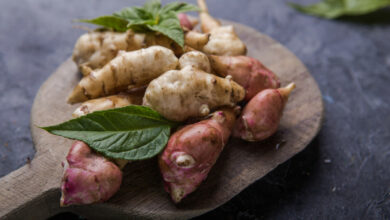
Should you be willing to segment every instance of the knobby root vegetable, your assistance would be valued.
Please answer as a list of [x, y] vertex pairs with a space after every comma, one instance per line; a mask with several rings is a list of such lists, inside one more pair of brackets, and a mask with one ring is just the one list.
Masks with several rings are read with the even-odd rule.
[[93, 112], [96, 111], [106, 110], [115, 108], [124, 107], [130, 105], [141, 105], [144, 93], [144, 91], [139, 91], [135, 93], [123, 93], [116, 95], [89, 100], [83, 103], [76, 109], [72, 115], [74, 117], [79, 117]]
[[[163, 46], [173, 50], [179, 56], [182, 52], [180, 46], [176, 45], [172, 40], [161, 34], [150, 33], [146, 34], [139, 33], [135, 33], [131, 30], [123, 33], [107, 31], [95, 32], [86, 33], [79, 37], [75, 45], [73, 53], [73, 59], [79, 67], [82, 74], [87, 75], [94, 70], [102, 67], [116, 56], [118, 52], [122, 50], [127, 51], [132, 51], [155, 45]], [[179, 13], [178, 16], [181, 26], [186, 30], [192, 30], [198, 21], [194, 19], [190, 19], [185, 13]]]
[[206, 33], [201, 33], [194, 31], [189, 31], [185, 33], [185, 42], [186, 46], [188, 46], [197, 50], [201, 51], [205, 45], [209, 42], [210, 34]]
[[208, 33], [212, 30], [217, 28], [221, 26], [221, 22], [211, 16], [208, 11], [208, 8], [204, 0], [198, 0], [198, 5], [201, 10], [199, 13], [200, 20], [201, 22], [201, 26], [202, 32], [207, 33]]
[[221, 26], [220, 22], [214, 18], [209, 15], [208, 11], [207, 6], [204, 0], [198, 0], [198, 4], [202, 11], [200, 12], [201, 28], [204, 33], [210, 33], [210, 38], [207, 44], [203, 47], [202, 51], [208, 54], [219, 55], [229, 55], [233, 56], [240, 55], [245, 55], [247, 50], [245, 45], [239, 38], [235, 32], [233, 26], [229, 25], [225, 26]]
[[260, 92], [254, 97], [250, 101], [244, 108], [235, 126], [233, 134], [235, 137], [239, 137], [247, 141], [260, 141], [265, 139], [269, 137], [276, 132], [283, 112], [284, 107], [288, 99], [289, 95], [295, 87], [295, 83], [292, 83], [287, 86], [283, 88], [275, 89], [267, 89]]
[[62, 180], [61, 187], [62, 195], [60, 201], [60, 206], [77, 205], [88, 204], [106, 201], [118, 191], [122, 180], [122, 173], [118, 167], [112, 162], [91, 150], [88, 145], [80, 141], [76, 141], [72, 146], [67, 156], [66, 161], [64, 175]]
[[93, 69], [100, 68], [117, 55], [118, 51], [123, 50], [127, 51], [136, 50], [140, 49], [145, 39], [145, 35], [134, 34], [134, 32], [128, 31], [123, 33], [111, 32], [107, 31], [105, 32], [94, 32], [83, 34], [77, 41], [74, 48], [73, 55], [73, 59], [80, 69], [84, 76], [90, 73]]
[[280, 83], [276, 75], [270, 70], [264, 66], [261, 62], [256, 59], [246, 56], [220, 56], [210, 55], [209, 57], [211, 66], [214, 71], [219, 75], [223, 77], [230, 75], [232, 76], [233, 80], [245, 88], [246, 92], [245, 100], [248, 101], [253, 97], [259, 92], [265, 89], [274, 88], [280, 88]]
[[197, 51], [192, 51], [184, 54], [180, 57], [179, 62], [180, 69], [182, 69], [187, 66], [191, 66], [191, 67], [199, 69], [204, 71], [210, 73], [211, 71], [210, 63], [208, 57], [204, 53]]
[[195, 25], [193, 25], [193, 23], [188, 17], [185, 13], [179, 13], [177, 16], [180, 22], [181, 27], [185, 30], [191, 30], [193, 29]]
[[164, 47], [158, 46], [153, 46], [148, 48], [130, 52], [124, 52], [120, 54], [101, 69], [92, 72], [86, 77], [82, 78], [69, 97], [67, 102], [72, 103], [82, 102], [91, 99], [114, 94], [123, 91], [132, 86], [141, 86], [145, 85], [165, 72], [176, 68], [178, 64], [178, 60], [172, 51]]
[[233, 26], [229, 25], [227, 26], [223, 26], [213, 29], [210, 33], [210, 38], [207, 44], [203, 47], [202, 51], [208, 54], [221, 55], [232, 55], [230, 56], [245, 55], [246, 53], [246, 47], [244, 43], [239, 39], [234, 30]]
[[[73, 60], [78, 66], [81, 73], [85, 76], [91, 72], [102, 67], [118, 55], [118, 51], [133, 51], [155, 45], [163, 46], [174, 51], [175, 55], [180, 55], [183, 53], [183, 49], [175, 43], [172, 40], [161, 34], [150, 33], [146, 34], [140, 33], [135, 33], [130, 30], [129, 31], [122, 33], [108, 31], [100, 32], [94, 32], [83, 34], [76, 42], [73, 53]], [[198, 50], [208, 43], [209, 34], [203, 34], [192, 31], [187, 31], [185, 34], [185, 43]]]
[[135, 33], [130, 30], [129, 31], [122, 33], [108, 31], [102, 32], [93, 32], [82, 35], [78, 40], [75, 45], [73, 53], [73, 59], [80, 69], [81, 73], [85, 76], [94, 70], [102, 67], [115, 57], [116, 57], [119, 51], [132, 51], [151, 46], [156, 45], [162, 46], [172, 50], [177, 54], [182, 54], [182, 49], [170, 39], [161, 34], [156, 34], [148, 33], [150, 34]]
[[191, 117], [199, 117], [208, 115], [210, 111], [222, 106], [233, 106], [244, 98], [245, 92], [242, 87], [229, 78], [222, 78], [192, 67], [187, 65], [184, 69], [178, 70], [172, 70], [165, 73], [151, 82], [147, 87], [143, 101], [143, 105], [148, 106], [155, 110], [168, 119], [176, 121], [184, 121]]
[[[116, 95], [95, 99], [90, 100], [83, 103], [76, 109], [72, 115], [74, 117], [80, 117], [87, 114], [97, 111], [106, 110], [116, 108], [124, 107], [130, 105], [142, 105], [142, 100], [145, 90], [138, 90], [130, 93], [123, 93]], [[114, 159], [115, 162], [120, 169], [123, 169], [128, 162], [130, 161], [121, 159]], [[98, 158], [100, 157], [95, 157]]]
[[235, 121], [235, 115], [233, 109], [226, 109], [214, 112], [211, 118], [184, 127], [176, 132], [171, 136], [165, 149], [159, 157], [159, 164], [164, 183], [165, 190], [171, 195], [172, 200], [176, 203], [180, 202], [182, 199], [195, 190], [206, 177], [222, 151], [228, 140]]

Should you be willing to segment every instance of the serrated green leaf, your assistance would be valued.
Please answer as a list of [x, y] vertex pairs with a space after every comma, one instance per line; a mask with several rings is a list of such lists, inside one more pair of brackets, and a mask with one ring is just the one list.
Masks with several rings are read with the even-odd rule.
[[184, 33], [181, 27], [180, 22], [177, 17], [176, 13], [175, 13], [171, 11], [171, 12], [166, 13], [162, 16], [158, 25], [148, 25], [148, 26], [151, 30], [159, 32], [164, 35], [170, 38], [183, 48], [184, 44]]
[[322, 17], [329, 19], [333, 19], [344, 15], [353, 16], [366, 14], [388, 6], [390, 6], [390, 0], [323, 0], [323, 1], [312, 5], [304, 6], [297, 4], [293, 3], [289, 3], [290, 6], [301, 12], [312, 15]]
[[136, 7], [127, 7], [129, 8], [125, 8], [120, 11], [113, 14], [113, 16], [118, 17], [122, 19], [127, 21], [128, 23], [127, 27], [129, 28], [134, 25], [145, 25], [150, 23], [154, 23], [153, 15], [145, 11], [144, 9]]
[[102, 111], [97, 111], [87, 115], [56, 125], [42, 128], [51, 133], [57, 135], [72, 139], [83, 141], [95, 150], [108, 157], [117, 158], [128, 160], [140, 160], [150, 158], [156, 155], [162, 151], [167, 143], [169, 138], [171, 128], [177, 125], [175, 122], [168, 121], [155, 111], [147, 107], [131, 105], [126, 107]]
[[128, 23], [127, 21], [115, 16], [103, 16], [93, 19], [84, 19], [76, 20], [79, 22], [88, 23], [97, 25], [102, 26], [106, 28], [113, 29], [114, 31], [123, 32], [127, 30], [128, 29], [127, 27]]
[[131, 29], [136, 32], [145, 32], [154, 31], [159, 32], [172, 40], [182, 47], [184, 46], [184, 34], [177, 16], [178, 13], [193, 11], [197, 11], [201, 10], [197, 6], [185, 3], [173, 2], [162, 7], [160, 0], [151, 0], [146, 2], [143, 7], [131, 7], [125, 8], [120, 11], [115, 13], [111, 16], [105, 16], [89, 20], [80, 20], [78, 21], [91, 23], [112, 29], [116, 31], [126, 31], [127, 29]]
[[147, 2], [146, 2], [143, 7], [145, 11], [146, 11], [153, 15], [153, 17], [157, 17], [160, 11], [161, 7], [161, 1], [159, 0], [151, 0]]
[[201, 11], [199, 10], [201, 9], [194, 5], [182, 2], [174, 2], [167, 4], [161, 9], [162, 13], [167, 13], [165, 12], [173, 11], [176, 13], [182, 13], [192, 11]]

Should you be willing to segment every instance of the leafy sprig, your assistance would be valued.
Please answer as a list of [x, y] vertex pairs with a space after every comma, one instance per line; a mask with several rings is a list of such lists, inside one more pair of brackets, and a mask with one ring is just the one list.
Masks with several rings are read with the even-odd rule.
[[197, 11], [200, 9], [196, 6], [191, 4], [179, 2], [173, 2], [162, 6], [160, 0], [151, 0], [146, 2], [143, 7], [131, 7], [125, 8], [120, 11], [113, 14], [99, 17], [92, 19], [84, 19], [78, 20], [79, 22], [90, 23], [114, 30], [114, 31], [123, 32], [129, 29], [131, 29], [137, 32], [158, 32], [166, 36], [174, 41], [183, 48], [184, 44], [184, 34], [179, 20], [176, 14], [191, 11]]

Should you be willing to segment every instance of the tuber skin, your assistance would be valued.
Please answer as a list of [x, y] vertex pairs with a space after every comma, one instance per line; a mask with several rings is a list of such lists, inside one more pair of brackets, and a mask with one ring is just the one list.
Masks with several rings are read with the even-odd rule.
[[[75, 45], [72, 57], [74, 61], [78, 66], [81, 72], [84, 76], [87, 75], [94, 70], [102, 67], [115, 57], [117, 56], [118, 52], [122, 50], [127, 51], [133, 51], [155, 45], [163, 46], [174, 51], [176, 55], [181, 55], [182, 51], [181, 48], [170, 39], [161, 34], [151, 33], [149, 34], [135, 33], [131, 30], [123, 33], [108, 31], [97, 31], [84, 34], [80, 36]], [[187, 15], [183, 13], [179, 13], [178, 16], [180, 23], [183, 29], [188, 31], [193, 29], [197, 22], [198, 21], [189, 19]]]
[[205, 180], [210, 170], [215, 163], [227, 142], [231, 133], [235, 120], [235, 114], [233, 108], [225, 108], [212, 114], [211, 118], [204, 120], [194, 124], [187, 125], [176, 132], [171, 136], [165, 149], [159, 157], [159, 164], [164, 183], [164, 189], [168, 192], [175, 203], [179, 203], [182, 199], [192, 192], [195, 191], [202, 181]]
[[[157, 45], [165, 47], [174, 51], [175, 55], [179, 56], [183, 53], [183, 49], [175, 43], [172, 40], [161, 34], [150, 33], [146, 34], [140, 33], [135, 33], [130, 30], [123, 33], [109, 31], [85, 33], [77, 41], [74, 48], [72, 57], [74, 61], [78, 66], [82, 75], [87, 76], [93, 71], [101, 68], [118, 55], [119, 51], [133, 51], [152, 46]], [[187, 31], [185, 34], [185, 43], [197, 49], [206, 45], [209, 39], [209, 34], [204, 34], [191, 31]]]
[[208, 8], [204, 0], [199, 0], [197, 1], [199, 8], [202, 10], [199, 12], [199, 16], [201, 21], [201, 28], [202, 32], [207, 33], [208, 33], [212, 30], [217, 28], [221, 26], [221, 22], [211, 16], [208, 11]]
[[210, 34], [208, 33], [201, 33], [194, 31], [188, 31], [187, 33], [186, 31], [184, 38], [186, 46], [188, 46], [196, 50], [197, 50], [201, 51], [205, 45], [209, 42]]
[[144, 90], [142, 90], [132, 93], [124, 93], [116, 95], [89, 100], [83, 103], [73, 112], [72, 116], [75, 117], [79, 117], [93, 112], [96, 111], [106, 110], [116, 108], [124, 107], [130, 105], [142, 105], [142, 101], [144, 93]]
[[125, 90], [130, 87], [135, 86], [135, 87], [145, 85], [165, 72], [174, 69], [178, 66], [178, 60], [172, 51], [164, 47], [158, 46], [153, 46], [148, 48], [130, 52], [124, 52], [120, 54], [101, 69], [92, 72], [87, 76], [82, 78], [68, 98], [68, 103], [73, 103], [82, 102], [87, 100], [109, 95], [112, 95]]
[[185, 13], [179, 13], [177, 16], [180, 22], [181, 27], [185, 30], [191, 30], [193, 29], [193, 25], [189, 18], [188, 17]]
[[76, 141], [72, 146], [66, 158], [67, 162], [62, 180], [61, 187], [62, 195], [60, 201], [60, 206], [79, 205], [103, 202], [107, 200], [115, 194], [119, 190], [122, 180], [122, 172], [115, 164], [102, 156], [91, 150], [88, 145], [80, 141]]
[[[91, 150], [88, 145], [80, 141], [75, 141], [69, 151], [66, 164], [64, 168], [64, 175], [62, 181], [61, 188], [62, 194], [60, 202], [60, 206], [89, 204], [98, 202], [102, 202], [108, 199], [118, 191], [122, 180], [122, 172], [120, 171], [129, 161], [121, 159], [115, 159], [115, 164], [101, 155]], [[96, 111], [124, 107], [132, 104], [137, 105], [141, 104], [144, 90], [140, 90], [129, 94], [121, 94], [88, 101], [84, 103], [73, 113], [73, 117], [78, 117]]]
[[242, 87], [229, 78], [222, 78], [205, 72], [191, 66], [187, 66], [180, 70], [172, 70], [165, 73], [151, 82], [147, 87], [143, 101], [143, 105], [150, 107], [166, 118], [175, 121], [184, 121], [191, 117], [202, 117], [208, 115], [211, 110], [224, 106], [233, 106], [245, 97], [245, 92]]
[[140, 35], [133, 32], [129, 31], [122, 33], [106, 31], [104, 32], [93, 32], [84, 34], [80, 36], [75, 45], [72, 56], [74, 61], [79, 67], [83, 75], [87, 75], [94, 69], [101, 68], [108, 62], [114, 58], [120, 50], [128, 51], [137, 50], [141, 48], [143, 43], [145, 39], [145, 35]]
[[283, 88], [275, 89], [267, 89], [260, 92], [250, 100], [248, 104], [244, 108], [241, 114], [237, 120], [233, 133], [233, 137], [238, 137], [244, 140], [252, 142], [255, 141], [261, 141], [269, 137], [274, 134], [277, 130], [280, 120], [282, 116], [283, 110], [286, 103], [290, 94], [295, 87], [295, 83], [290, 83], [289, 85]]
[[233, 80], [245, 88], [246, 93], [245, 100], [248, 101], [252, 98], [259, 92], [265, 89], [273, 88], [274, 89], [280, 87], [280, 83], [277, 76], [270, 70], [264, 66], [261, 62], [254, 58], [246, 56], [220, 56], [210, 55], [209, 58], [211, 66], [215, 73], [223, 77], [231, 75]]
[[198, 4], [201, 10], [200, 15], [201, 24], [201, 28], [204, 33], [210, 33], [210, 38], [208, 42], [202, 49], [202, 51], [208, 54], [217, 55], [228, 55], [232, 56], [245, 55], [247, 51], [245, 44], [241, 41], [235, 32], [232, 25], [222, 26], [218, 20], [214, 18], [209, 15], [207, 6], [204, 0], [198, 0]]
[[182, 69], [186, 67], [186, 66], [190, 66], [197, 69], [202, 70], [205, 72], [206, 72], [210, 73], [211, 71], [210, 63], [208, 57], [204, 53], [197, 51], [191, 51], [184, 54], [180, 57], [179, 62], [180, 69]]

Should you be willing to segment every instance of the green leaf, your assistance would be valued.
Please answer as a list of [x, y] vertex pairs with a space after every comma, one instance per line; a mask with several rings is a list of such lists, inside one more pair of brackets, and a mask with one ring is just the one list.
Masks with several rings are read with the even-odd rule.
[[81, 19], [76, 21], [80, 22], [89, 23], [105, 27], [106, 28], [113, 29], [114, 31], [123, 32], [127, 30], [128, 29], [127, 27], [128, 23], [127, 21], [115, 16], [102, 16], [97, 18], [88, 20], [89, 19]]
[[182, 2], [173, 2], [166, 5], [161, 9], [162, 13], [167, 13], [165, 12], [173, 11], [176, 13], [182, 13], [192, 11], [201, 11], [199, 10], [201, 9], [194, 5]]
[[78, 20], [84, 22], [91, 23], [105, 27], [111, 28], [116, 31], [126, 31], [127, 29], [131, 29], [136, 32], [145, 32], [154, 31], [159, 32], [172, 40], [182, 47], [184, 46], [184, 34], [177, 16], [178, 13], [193, 11], [197, 11], [201, 10], [197, 6], [185, 3], [173, 2], [162, 7], [160, 0], [151, 0], [146, 2], [143, 7], [131, 7], [125, 8], [120, 11], [115, 13], [111, 16], [105, 16], [89, 20]]
[[154, 21], [153, 16], [149, 13], [144, 10], [145, 9], [134, 7], [130, 8], [129, 6], [129, 8], [125, 8], [120, 11], [113, 14], [113, 16], [120, 18], [127, 21], [128, 23], [127, 27], [129, 28], [130, 27], [134, 25], [145, 25], [149, 23], [153, 23]]
[[148, 28], [154, 31], [160, 32], [162, 34], [170, 38], [183, 48], [184, 44], [184, 33], [181, 27], [180, 22], [177, 17], [176, 13], [172, 11], [166, 13], [162, 16], [158, 25], [148, 25]]
[[155, 111], [147, 107], [131, 105], [126, 107], [102, 111], [97, 111], [87, 115], [56, 125], [42, 128], [50, 133], [72, 139], [83, 141], [95, 150], [108, 157], [129, 160], [140, 160], [150, 158], [156, 155], [162, 151], [167, 143], [170, 135], [171, 128], [178, 125], [174, 122], [168, 121]]
[[157, 17], [160, 11], [161, 7], [161, 1], [159, 0], [151, 0], [147, 2], [146, 2], [143, 7], [145, 11], [146, 11], [153, 15], [153, 17]]
[[301, 12], [312, 15], [326, 18], [331, 19], [346, 15], [353, 16], [361, 15], [369, 13], [385, 7], [390, 6], [390, 0], [323, 0], [323, 1], [312, 5], [304, 6], [297, 4], [293, 3], [289, 3], [290, 6]]

